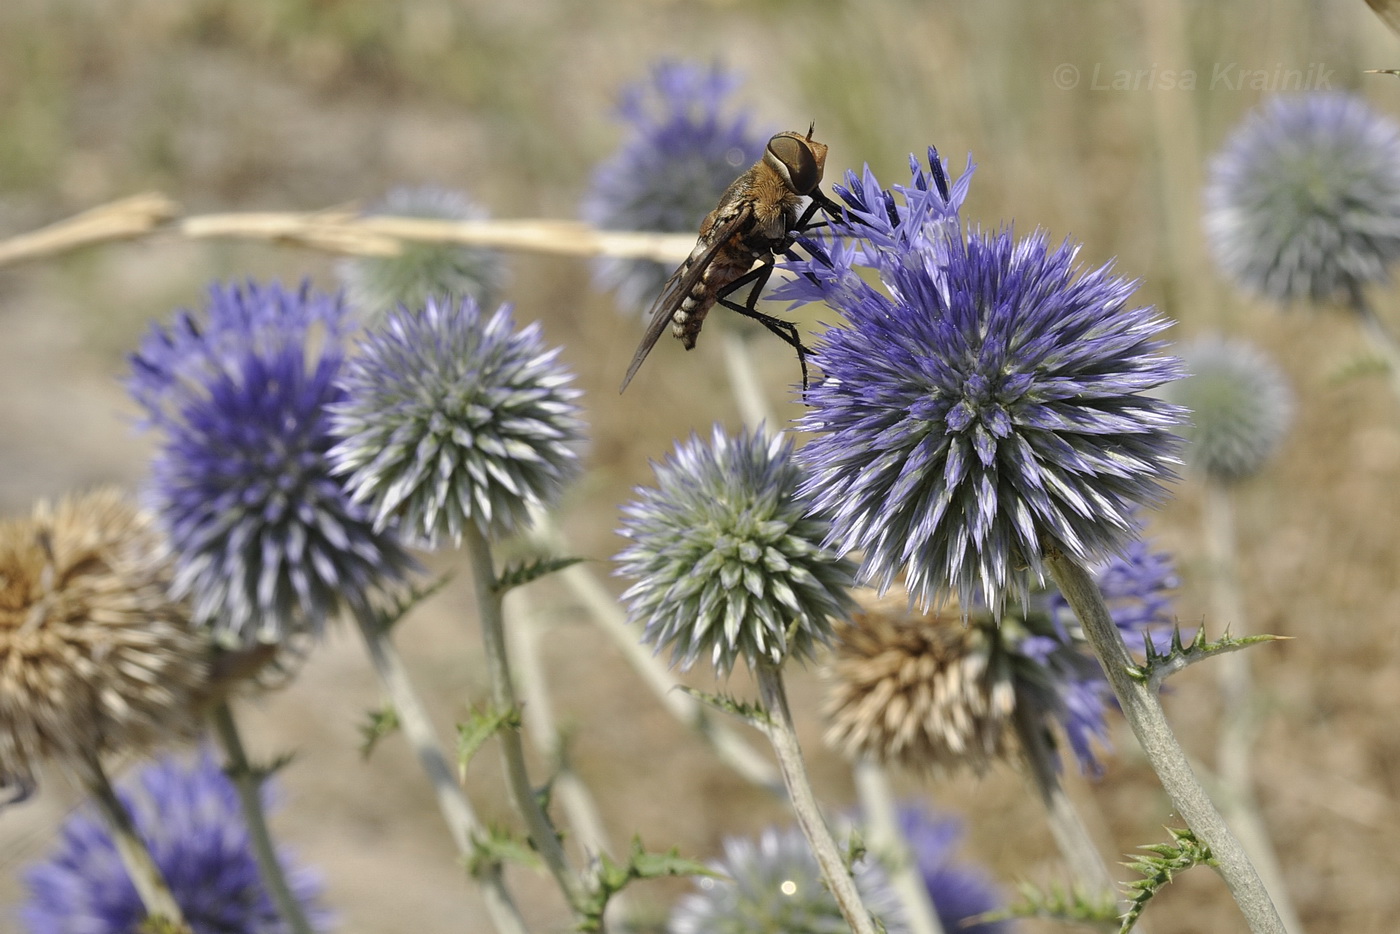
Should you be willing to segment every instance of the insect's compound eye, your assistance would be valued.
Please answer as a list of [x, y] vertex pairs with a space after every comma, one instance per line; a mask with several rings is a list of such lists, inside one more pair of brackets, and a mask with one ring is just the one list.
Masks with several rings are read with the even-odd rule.
[[814, 147], [821, 146], [823, 158], [827, 147], [808, 141], [800, 133], [788, 132], [773, 136], [768, 142], [764, 159], [767, 164], [781, 174], [788, 187], [798, 194], [807, 195], [817, 187], [822, 180], [823, 170], [822, 163]]

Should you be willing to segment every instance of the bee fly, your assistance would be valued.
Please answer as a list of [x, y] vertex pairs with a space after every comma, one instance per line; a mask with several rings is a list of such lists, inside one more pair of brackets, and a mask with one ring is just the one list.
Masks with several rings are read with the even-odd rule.
[[[702, 221], [695, 249], [666, 282], [651, 309], [649, 324], [621, 384], [624, 391], [668, 324], [687, 350], [694, 348], [706, 315], [716, 303], [757, 321], [797, 351], [805, 388], [807, 381], [806, 350], [793, 323], [756, 311], [754, 307], [772, 272], [775, 254], [784, 254], [791, 248], [795, 235], [818, 225], [811, 221], [818, 207], [832, 213], [840, 209], [820, 189], [828, 146], [812, 140], [813, 125], [804, 136], [797, 130], [771, 136], [762, 158], [731, 184], [714, 210]], [[727, 298], [745, 285], [752, 285], [746, 302], [740, 304]], [[804, 196], [812, 199], [805, 211], [799, 212]]]

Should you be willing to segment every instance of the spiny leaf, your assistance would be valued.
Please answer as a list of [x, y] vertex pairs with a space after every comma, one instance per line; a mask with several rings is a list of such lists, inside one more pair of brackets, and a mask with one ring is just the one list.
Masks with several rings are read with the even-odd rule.
[[1126, 864], [1132, 871], [1142, 874], [1143, 878], [1130, 881], [1126, 885], [1130, 899], [1129, 909], [1122, 917], [1119, 934], [1127, 934], [1136, 923], [1147, 903], [1163, 887], [1171, 882], [1175, 874], [1201, 864], [1213, 866], [1217, 864], [1206, 845], [1197, 840], [1193, 832], [1188, 829], [1167, 828], [1173, 839], [1171, 843], [1150, 844], [1139, 848], [1150, 855], [1141, 855]]
[[508, 861], [535, 869], [542, 867], [540, 857], [525, 839], [503, 828], [491, 827], [482, 835], [474, 836], [471, 842], [471, 854], [467, 860], [467, 868], [474, 877], [479, 878], [485, 873], [496, 869]]
[[713, 708], [740, 717], [762, 730], [771, 725], [771, 717], [765, 708], [759, 703], [742, 701], [728, 695], [705, 692], [681, 684], [677, 689]]
[[502, 729], [519, 729], [522, 723], [520, 710], [517, 706], [507, 709], [490, 708], [474, 712], [466, 722], [457, 724], [458, 741], [457, 746], [457, 758], [459, 770], [465, 772], [469, 761], [489, 738]]
[[1384, 359], [1376, 355], [1363, 354], [1351, 357], [1335, 368], [1328, 375], [1329, 385], [1336, 386], [1364, 378], [1369, 378], [1389, 374], [1390, 367]]
[[1166, 653], [1159, 652], [1150, 638], [1145, 637], [1145, 663], [1140, 666], [1130, 666], [1128, 672], [1133, 679], [1154, 688], [1158, 687], [1164, 679], [1190, 665], [1210, 657], [1239, 650], [1258, 644], [1276, 641], [1285, 641], [1291, 637], [1264, 634], [1238, 638], [1231, 636], [1228, 631], [1218, 640], [1207, 641], [1204, 628], [1198, 629], [1189, 643], [1183, 641], [1181, 627], [1177, 626], [1173, 631], [1170, 647]]
[[661, 853], [653, 853], [646, 851], [639, 837], [634, 837], [627, 857], [621, 864], [602, 853], [593, 868], [592, 877], [581, 909], [582, 917], [577, 926], [578, 931], [597, 932], [603, 930], [603, 916], [610, 899], [633, 881], [673, 876], [718, 875], [703, 863], [680, 856], [677, 848]]
[[1077, 923], [1108, 927], [1119, 925], [1120, 917], [1117, 896], [1112, 891], [1089, 891], [1077, 886], [1066, 888], [1053, 884], [1044, 890], [1027, 881], [1017, 886], [1022, 900], [1003, 909], [978, 915], [975, 921], [986, 922], [1004, 920], [1012, 918], [1037, 918], [1065, 923]]
[[492, 588], [493, 593], [502, 594], [514, 588], [531, 582], [539, 578], [582, 562], [584, 559], [579, 557], [551, 558], [543, 556], [508, 564], [494, 582]]
[[232, 780], [237, 780], [243, 777], [251, 777], [257, 785], [261, 785], [274, 775], [293, 761], [295, 753], [290, 752], [279, 755], [266, 764], [248, 762], [246, 769], [241, 769], [230, 764], [226, 764], [221, 771]]
[[366, 719], [359, 728], [362, 739], [359, 749], [362, 759], [368, 759], [381, 739], [396, 731], [399, 725], [396, 710], [386, 702], [379, 710], [367, 712]]
[[374, 613], [376, 623], [381, 632], [388, 632], [416, 606], [442, 589], [451, 579], [451, 574], [444, 574], [421, 586], [410, 586], [393, 595], [391, 602], [386, 606], [376, 609]]

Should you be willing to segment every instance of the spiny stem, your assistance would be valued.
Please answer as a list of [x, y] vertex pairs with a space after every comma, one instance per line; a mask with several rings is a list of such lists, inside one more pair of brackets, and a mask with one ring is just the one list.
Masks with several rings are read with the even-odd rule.
[[[422, 768], [433, 786], [442, 814], [459, 852], [464, 860], [472, 860], [475, 855], [473, 841], [484, 832], [464, 792], [458, 783], [429, 717], [396, 650], [376, 614], [368, 607], [359, 606], [354, 615], [374, 667], [394, 708], [400, 725], [418, 757]], [[487, 910], [499, 934], [526, 934], [525, 924], [504, 882], [500, 866], [491, 862], [478, 870], [477, 878], [482, 887]]]
[[1131, 657], [1094, 581], [1084, 567], [1053, 547], [1046, 556], [1046, 567], [1078, 618], [1098, 657], [1129, 724], [1178, 812], [1218, 862], [1218, 869], [1254, 934], [1285, 934], [1284, 926], [1255, 868], [1198, 781], [1172, 731], [1156, 693], [1130, 676]]
[[852, 875], [822, 814], [811, 788], [792, 718], [780, 669], [767, 662], [758, 664], [756, 674], [762, 702], [769, 716], [765, 729], [776, 754], [794, 813], [811, 846], [824, 879], [847, 923], [855, 934], [877, 934], [870, 914], [861, 899]]
[[228, 760], [226, 771], [238, 794], [260, 876], [283, 920], [295, 934], [312, 934], [312, 929], [299, 902], [293, 895], [273, 843], [261, 794], [262, 778], [254, 772], [246, 754], [237, 725], [227, 701], [222, 701], [214, 707], [211, 717], [221, 745], [224, 749]]
[[[512, 803], [525, 821], [531, 841], [574, 911], [580, 913], [583, 906], [583, 891], [578, 877], [569, 866], [558, 834], [542, 807], [528, 778], [520, 730], [507, 726], [497, 732]], [[473, 522], [467, 522], [463, 537], [472, 571], [480, 624], [487, 660], [493, 708], [503, 711], [518, 709], [505, 638], [501, 596], [495, 588], [495, 568], [489, 543]]]

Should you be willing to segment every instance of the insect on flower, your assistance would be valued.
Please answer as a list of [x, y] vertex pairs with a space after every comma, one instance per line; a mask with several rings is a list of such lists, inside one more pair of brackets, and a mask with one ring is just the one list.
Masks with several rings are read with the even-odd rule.
[[[797, 351], [805, 388], [807, 382], [806, 353], [793, 323], [756, 311], [755, 305], [772, 272], [775, 255], [789, 252], [795, 235], [817, 226], [811, 221], [819, 207], [830, 213], [840, 210], [820, 189], [828, 146], [812, 140], [813, 125], [804, 136], [797, 130], [771, 136], [762, 159], [737, 178], [722, 195], [719, 205], [702, 220], [696, 247], [666, 283], [651, 309], [648, 327], [635, 353], [619, 391], [624, 391], [668, 324], [687, 350], [694, 348], [707, 313], [716, 303], [757, 321]], [[752, 289], [742, 305], [727, 298], [747, 284]], [[799, 215], [804, 196], [812, 200]]]

